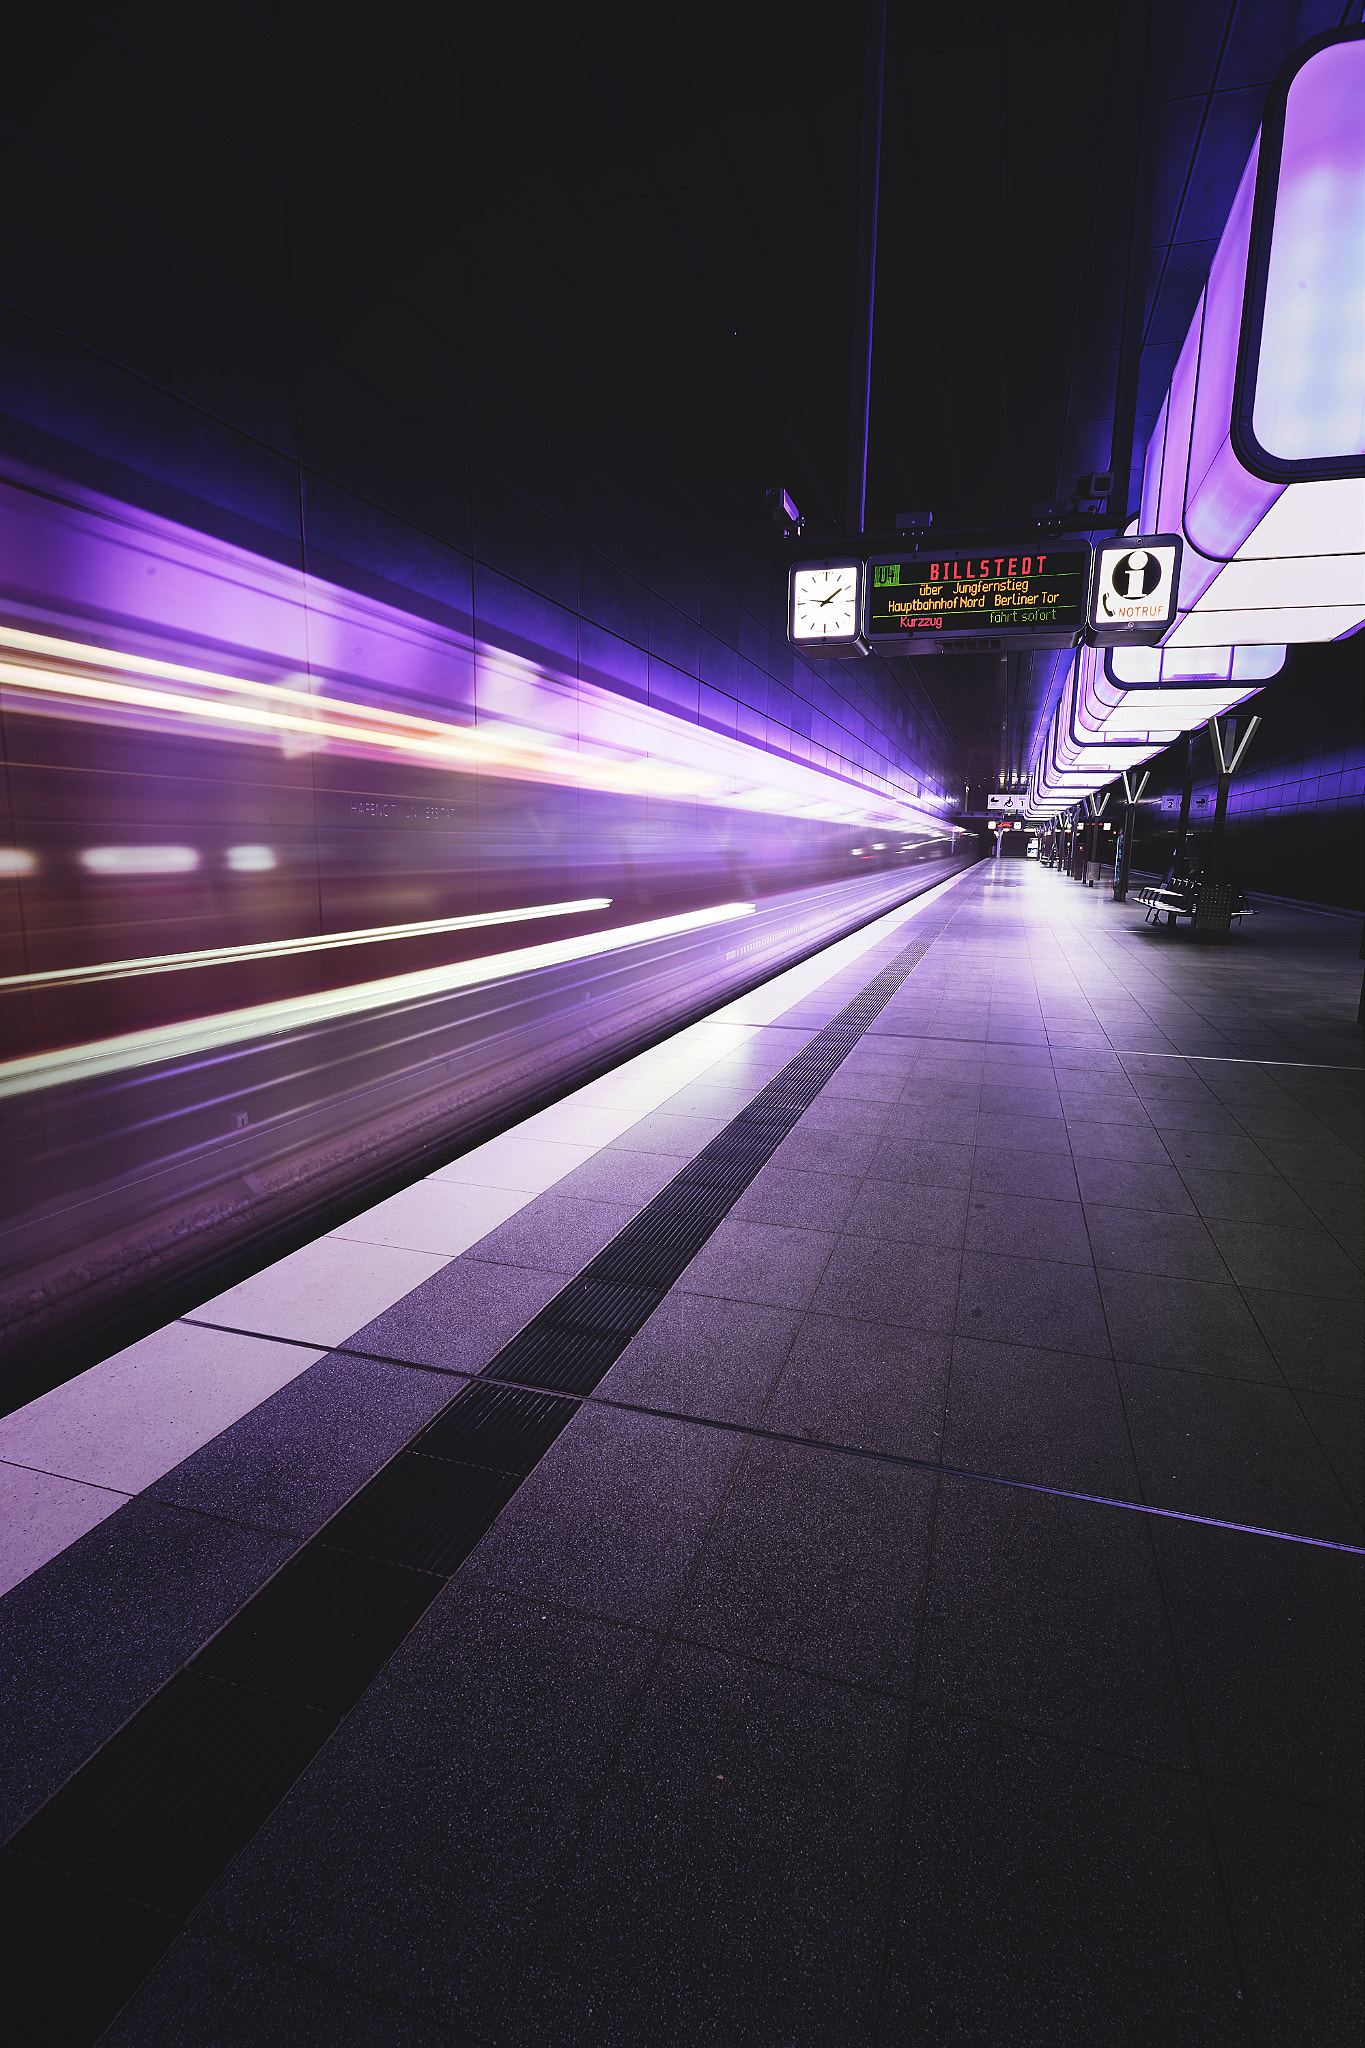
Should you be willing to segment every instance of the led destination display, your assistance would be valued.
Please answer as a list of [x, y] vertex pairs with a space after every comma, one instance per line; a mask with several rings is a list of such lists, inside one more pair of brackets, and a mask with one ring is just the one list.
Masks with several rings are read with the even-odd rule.
[[1034, 646], [1076, 645], [1085, 627], [1091, 563], [1090, 545], [1071, 542], [1052, 544], [1045, 537], [1038, 543], [1011, 543], [1008, 547], [879, 559], [868, 564], [865, 638], [883, 649], [906, 646], [912, 641], [1011, 637]]

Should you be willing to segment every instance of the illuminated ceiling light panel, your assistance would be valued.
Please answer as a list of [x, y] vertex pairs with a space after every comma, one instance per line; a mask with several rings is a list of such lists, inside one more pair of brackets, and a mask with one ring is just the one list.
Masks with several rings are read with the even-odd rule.
[[1268, 221], [1270, 240], [1254, 285], [1260, 304], [1259, 343], [1250, 398], [1250, 442], [1277, 462], [1304, 463], [1365, 454], [1365, 238], [1358, 231], [1365, 222], [1365, 41], [1330, 42], [1297, 66], [1267, 125], [1268, 159], [1279, 127], [1279, 157]]
[[1030, 785], [1026, 815], [1031, 819], [1055, 817], [1074, 806], [1086, 792], [1076, 795], [1064, 792], [1044, 790], [1036, 779]]
[[[1097, 786], [1095, 778], [1111, 777], [1147, 758], [1154, 746], [1167, 745], [1177, 730], [1158, 736], [1149, 731], [1151, 719], [1144, 717], [1139, 725], [1123, 728], [1114, 719], [1112, 705], [1094, 696], [1094, 674], [1103, 670], [1096, 658], [1078, 659], [1064, 688], [1050, 731], [1046, 758], [1051, 772], [1060, 777], [1078, 774], [1091, 778], [1087, 787]], [[1099, 656], [1100, 650], [1085, 649], [1085, 657]]]
[[1283, 583], [1276, 588], [1281, 601], [1273, 606], [1222, 608], [1217, 602], [1219, 582], [1211, 586], [1209, 601], [1181, 619], [1172, 632], [1170, 643], [1182, 648], [1220, 643], [1230, 637], [1246, 643], [1278, 641], [1300, 644], [1341, 639], [1354, 633], [1365, 619], [1365, 554], [1361, 555], [1359, 573], [1360, 594], [1356, 601], [1328, 606], [1294, 606]]
[[1123, 747], [1111, 745], [1077, 748], [1064, 752], [1060, 744], [1060, 735], [1054, 725], [1040, 772], [1040, 779], [1049, 791], [1060, 795], [1072, 790], [1080, 796], [1102, 787], [1125, 770], [1138, 766], [1170, 741], [1164, 738], [1155, 743], [1142, 742]]
[[753, 902], [739, 901], [563, 940], [557, 940], [441, 967], [384, 977], [366, 983], [248, 1006], [234, 1011], [165, 1026], [152, 1027], [111, 1038], [0, 1063], [0, 1099], [168, 1061], [190, 1058], [230, 1045], [320, 1025], [392, 1005], [439, 998], [465, 987], [506, 979], [751, 916], [757, 908]]
[[[1208, 664], [1177, 651], [1168, 659], [1175, 674], [1168, 680], [1163, 672], [1157, 682], [1124, 679], [1136, 665], [1131, 657], [1140, 650], [1105, 650], [1096, 661], [1079, 665], [1070, 735], [1080, 743], [1120, 742], [1132, 745], [1149, 736], [1159, 746], [1245, 700], [1283, 666], [1288, 651], [1283, 647], [1224, 648], [1211, 650]], [[1144, 650], [1160, 657], [1164, 672], [1165, 650]], [[1121, 654], [1122, 662], [1103, 657]], [[1180, 674], [1182, 668], [1195, 670], [1191, 675]], [[1198, 673], [1205, 665], [1212, 673]]]
[[608, 908], [612, 899], [596, 898], [433, 920], [159, 956], [142, 956], [65, 969], [43, 971], [0, 978], [0, 991], [55, 986], [70, 986], [276, 958], [290, 957], [375, 943], [407, 940], [539, 919], [588, 913]]
[[1305, 556], [1331, 558], [1341, 549], [1343, 542], [1365, 544], [1362, 522], [1360, 481], [1352, 477], [1318, 482], [1309, 493], [1286, 492], [1273, 504], [1238, 551], [1238, 562]]
[[1365, 30], [1351, 28], [1316, 38], [1295, 55], [1277, 80], [1147, 452], [1141, 497], [1140, 530], [1179, 530], [1185, 538], [1177, 620], [1165, 644], [1183, 649], [1239, 643], [1288, 644], [1344, 638], [1365, 622]]
[[1212, 646], [1188, 650], [1167, 643], [1161, 647], [1113, 648], [1103, 667], [1107, 677], [1128, 691], [1142, 685], [1162, 686], [1204, 681], [1265, 682], [1282, 671], [1287, 657], [1287, 645]]
[[[1161, 675], [1163, 652], [1151, 648], [1107, 650], [1083, 648], [1077, 653], [1030, 776], [1031, 805], [1056, 802], [1064, 806], [1100, 790], [1126, 770], [1135, 770], [1186, 732], [1255, 695], [1266, 674], [1283, 664], [1284, 649], [1219, 650], [1217, 677], [1170, 684], [1125, 685], [1115, 674], [1136, 669]], [[1185, 665], [1177, 655], [1171, 666]]]

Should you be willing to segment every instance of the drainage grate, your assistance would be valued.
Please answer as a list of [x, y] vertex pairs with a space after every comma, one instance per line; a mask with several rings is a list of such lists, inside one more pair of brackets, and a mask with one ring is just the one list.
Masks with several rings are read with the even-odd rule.
[[443, 1580], [388, 1561], [352, 1555], [324, 1545], [308, 1543], [193, 1660], [193, 1672], [338, 1716], [355, 1703], [440, 1590]]
[[25, 1858], [176, 1918], [186, 1917], [307, 1765], [335, 1724], [334, 1716], [183, 1670], [33, 1817], [9, 1846]]
[[794, 1126], [949, 921], [944, 918], [900, 953], [468, 1384], [261, 1589], [220, 1633], [18, 1831], [0, 1857], [0, 1911], [17, 1943], [8, 2002], [33, 2000], [32, 2038], [63, 2048], [92, 2044], [155, 1964], [207, 1890], [252, 1837], [437, 1595]]
[[426, 1456], [468, 1460], [525, 1477], [576, 1412], [578, 1402], [507, 1388], [476, 1385], [438, 1414], [413, 1441], [409, 1448]]
[[454, 1574], [520, 1484], [524, 1476], [419, 1454], [410, 1448], [396, 1455], [313, 1540], [326, 1547], [444, 1577]]
[[0, 1850], [0, 1924], [7, 1955], [4, 1970], [8, 2023], [14, 2039], [59, 2047], [96, 2041], [116, 2012], [150, 1974], [181, 1929], [178, 1919]]

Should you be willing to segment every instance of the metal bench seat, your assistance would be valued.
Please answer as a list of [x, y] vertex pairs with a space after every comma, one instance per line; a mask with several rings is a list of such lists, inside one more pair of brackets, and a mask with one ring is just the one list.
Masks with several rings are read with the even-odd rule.
[[1173, 922], [1180, 917], [1189, 917], [1198, 929], [1226, 929], [1233, 919], [1256, 914], [1241, 889], [1200, 878], [1185, 884], [1149, 885], [1136, 892], [1136, 900], [1145, 908], [1147, 924], [1157, 923], [1164, 914]]

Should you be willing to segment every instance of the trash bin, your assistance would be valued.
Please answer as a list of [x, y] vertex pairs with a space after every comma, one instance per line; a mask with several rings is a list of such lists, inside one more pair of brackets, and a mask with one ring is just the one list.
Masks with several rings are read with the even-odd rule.
[[1086, 886], [1093, 886], [1099, 881], [1101, 870], [1101, 864], [1096, 861], [1090, 861], [1086, 863], [1085, 880]]

